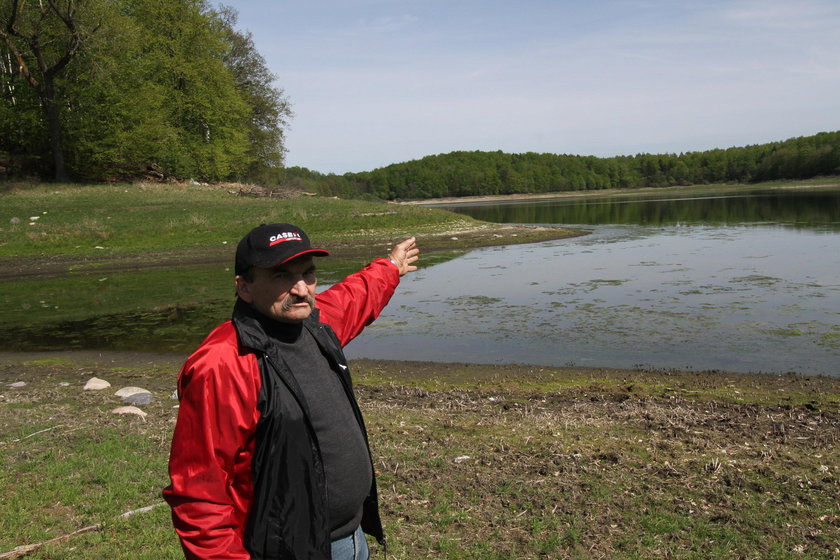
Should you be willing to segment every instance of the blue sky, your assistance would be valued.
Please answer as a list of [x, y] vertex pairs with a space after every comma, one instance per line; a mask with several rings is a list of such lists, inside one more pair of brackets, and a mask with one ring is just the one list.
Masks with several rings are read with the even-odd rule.
[[287, 165], [298, 165], [326, 173], [361, 171], [455, 150], [493, 150], [607, 156], [706, 150], [762, 143], [840, 129], [840, 3], [836, 0], [740, 0], [728, 1], [590, 0], [485, 0], [347, 0], [343, 1], [227, 0], [239, 12], [239, 29], [249, 31], [296, 113], [287, 134]]

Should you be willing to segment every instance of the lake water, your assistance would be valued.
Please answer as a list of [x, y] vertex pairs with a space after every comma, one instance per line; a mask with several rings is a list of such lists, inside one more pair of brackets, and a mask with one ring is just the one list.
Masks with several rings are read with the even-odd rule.
[[[714, 196], [548, 200], [451, 208], [488, 221], [566, 225], [589, 231], [587, 235], [552, 242], [480, 249], [458, 256], [425, 254], [420, 271], [405, 277], [389, 307], [365, 333], [347, 347], [348, 357], [488, 363], [665, 368], [840, 375], [840, 188]], [[101, 271], [91, 268], [60, 277], [8, 278], [0, 283], [0, 339], [4, 350], [48, 350], [87, 349], [189, 354], [213, 326], [229, 317], [232, 301], [230, 262], [162, 269], [158, 267]], [[329, 259], [322, 266], [324, 284], [360, 265]]]
[[482, 249], [406, 277], [393, 301], [379, 320], [347, 348], [348, 356], [462, 362], [667, 368], [840, 375], [840, 191], [774, 192], [732, 196], [585, 201], [563, 200], [452, 207], [456, 210], [490, 221], [574, 225], [591, 231], [590, 235], [547, 243]]

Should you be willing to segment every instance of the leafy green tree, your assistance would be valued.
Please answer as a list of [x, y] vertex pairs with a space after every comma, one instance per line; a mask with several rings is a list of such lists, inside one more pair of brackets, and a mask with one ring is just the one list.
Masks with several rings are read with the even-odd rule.
[[271, 175], [271, 170], [282, 166], [285, 153], [284, 132], [292, 115], [291, 106], [282, 89], [274, 86], [276, 76], [270, 72], [263, 57], [257, 50], [250, 32], [241, 32], [236, 30], [237, 14], [231, 7], [221, 7], [217, 23], [227, 43], [227, 51], [222, 59], [232, 74], [237, 88], [250, 109], [250, 115], [247, 125], [250, 166], [247, 174], [250, 179], [264, 180]]
[[246, 124], [250, 117], [250, 108], [238, 92], [231, 72], [224, 62], [228, 47], [214, 24], [213, 15], [202, 0], [123, 0], [127, 12], [139, 27], [145, 38], [139, 55], [143, 65], [146, 83], [163, 91], [164, 105], [159, 108], [165, 121], [177, 131], [171, 140], [160, 145], [150, 159], [175, 176], [200, 178], [210, 180], [241, 175], [249, 162]]
[[217, 11], [201, 0], [0, 0], [0, 150], [43, 166], [48, 154], [55, 154], [53, 167], [59, 180], [67, 175], [94, 180], [134, 177], [150, 172], [160, 176], [214, 180], [277, 176], [284, 154], [283, 131], [292, 112], [281, 90], [272, 86], [273, 78], [248, 34], [235, 31], [235, 13], [227, 7]]
[[176, 144], [179, 134], [176, 124], [168, 120], [166, 109], [168, 94], [166, 86], [148, 78], [154, 71], [142, 55], [147, 36], [127, 13], [112, 6], [103, 16], [101, 28], [94, 41], [90, 42], [76, 65], [66, 75], [64, 85], [71, 110], [64, 116], [68, 142], [68, 166], [74, 177], [95, 180], [129, 178], [141, 175], [158, 160], [161, 147]]

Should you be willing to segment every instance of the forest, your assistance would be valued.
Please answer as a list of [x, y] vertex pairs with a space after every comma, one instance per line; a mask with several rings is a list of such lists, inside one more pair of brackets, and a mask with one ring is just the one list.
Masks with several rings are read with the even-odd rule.
[[275, 76], [269, 72], [249, 33], [236, 30], [237, 14], [231, 7], [212, 8], [205, 0], [0, 0], [0, 177], [27, 177], [65, 181], [113, 181], [139, 178], [176, 179], [190, 178], [206, 181], [241, 179], [259, 180], [283, 165], [284, 133], [291, 110], [283, 91], [274, 85]]
[[604, 158], [589, 156], [528, 153], [517, 154], [479, 151], [458, 151], [391, 165], [368, 172], [324, 175], [304, 168], [291, 167], [284, 170], [284, 180], [287, 184], [324, 195], [399, 200], [447, 197], [675, 186], [720, 183], [751, 183], [783, 179], [805, 179], [820, 176], [840, 175], [840, 130], [759, 145], [674, 154], [642, 154]]

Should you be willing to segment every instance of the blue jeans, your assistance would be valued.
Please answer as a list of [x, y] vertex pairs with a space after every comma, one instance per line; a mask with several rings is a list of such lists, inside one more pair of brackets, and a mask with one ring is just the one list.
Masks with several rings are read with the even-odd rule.
[[333, 560], [368, 560], [369, 556], [369, 549], [363, 533], [360, 526], [354, 533], [344, 538], [331, 542], [331, 554]]

